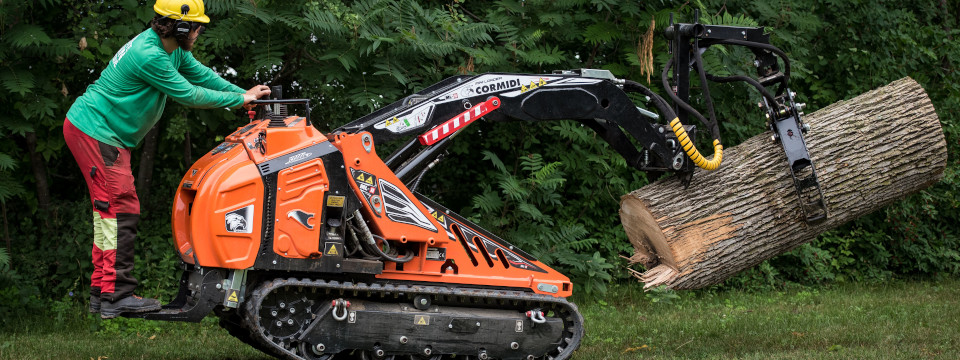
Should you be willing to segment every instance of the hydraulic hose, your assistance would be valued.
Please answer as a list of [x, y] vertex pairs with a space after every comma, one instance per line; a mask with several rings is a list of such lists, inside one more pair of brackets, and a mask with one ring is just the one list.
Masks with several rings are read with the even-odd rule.
[[789, 60], [785, 52], [773, 45], [756, 42], [747, 41], [743, 40], [729, 39], [716, 40], [710, 39], [712, 40], [701, 40], [708, 46], [715, 44], [728, 44], [742, 46], [750, 48], [758, 48], [770, 51], [774, 53], [784, 61], [784, 76], [785, 78], [784, 87], [789, 87], [790, 69], [790, 65]]
[[[667, 118], [673, 118], [669, 123], [680, 144], [684, 151], [690, 159], [696, 165], [702, 169], [710, 171], [716, 170], [722, 162], [722, 157], [723, 147], [718, 136], [713, 140], [714, 151], [714, 155], [712, 159], [708, 160], [703, 156], [690, 139], [676, 113], [672, 110], [664, 99], [644, 86], [636, 82], [627, 80], [625, 83], [625, 90], [640, 92], [655, 99], [655, 105], [660, 112]], [[700, 118], [704, 124], [708, 124], [700, 113], [695, 110], [688, 104], [680, 100], [670, 89], [667, 79], [667, 74], [673, 65], [671, 60], [662, 73], [662, 80], [668, 93], [680, 107]]]
[[747, 76], [737, 75], [722, 77], [716, 76], [709, 73], [705, 73], [706, 78], [713, 82], [722, 83], [726, 83], [738, 81], [743, 81], [755, 87], [768, 102], [772, 106], [776, 109], [777, 104], [773, 95], [756, 80]]
[[627, 92], [638, 92], [649, 97], [655, 101], [654, 105], [661, 114], [666, 118], [672, 118], [677, 117], [676, 114], [666, 101], [660, 95], [655, 93], [648, 88], [637, 82], [630, 80], [624, 80], [624, 90]]
[[678, 117], [676, 117], [669, 123], [677, 137], [681, 146], [690, 159], [699, 167], [705, 170], [712, 171], [718, 168], [722, 161], [723, 147], [719, 139], [714, 139], [713, 143], [714, 149], [714, 155], [712, 159], [708, 160], [699, 152], [695, 145], [691, 142]]
[[717, 169], [722, 161], [722, 153], [723, 147], [719, 139], [714, 139], [714, 155], [711, 160], [707, 160], [698, 150], [694, 144], [690, 141], [689, 136], [683, 128], [683, 126], [675, 112], [663, 98], [638, 82], [627, 80], [624, 83], [624, 90], [631, 92], [639, 92], [655, 100], [654, 104], [661, 113], [667, 118], [673, 118], [669, 124], [677, 137], [681, 147], [690, 159], [699, 167], [705, 170], [711, 171]]
[[346, 229], [349, 233], [348, 240], [349, 238], [349, 243], [353, 245], [352, 251], [348, 249], [347, 257], [351, 256], [357, 252], [360, 252], [364, 256], [369, 257], [373, 257], [364, 250], [359, 241], [357, 232], [360, 231], [351, 224], [347, 223]]
[[[703, 156], [692, 142], [675, 112], [667, 105], [664, 99], [638, 83], [631, 81], [625, 81], [625, 89], [639, 91], [656, 100], [655, 104], [660, 112], [664, 114], [666, 118], [674, 118], [669, 123], [688, 157], [700, 168], [710, 171], [717, 169], [722, 161], [723, 146], [720, 141], [718, 124], [706, 80], [720, 82], [743, 81], [748, 83], [758, 89], [762, 96], [766, 98], [773, 107], [777, 106], [773, 96], [756, 80], [743, 76], [717, 77], [707, 73], [702, 67], [702, 58], [698, 50], [694, 52], [695, 59], [700, 79], [704, 87], [707, 108], [711, 117], [709, 121], [700, 113], [686, 102], [680, 99], [671, 89], [668, 78], [668, 73], [675, 64], [673, 58], [668, 62], [661, 73], [661, 80], [669, 96], [679, 107], [699, 120], [710, 128], [713, 137], [714, 155], [712, 159], [708, 160]], [[708, 41], [708, 44], [727, 44], [764, 49], [772, 52], [784, 60], [784, 87], [786, 87], [790, 72], [790, 65], [786, 54], [780, 49], [768, 44], [729, 39], [714, 41]]]
[[[371, 248], [378, 253], [380, 257], [388, 261], [399, 263], [405, 263], [411, 261], [413, 258], [414, 253], [409, 251], [405, 251], [405, 255], [402, 257], [395, 257], [385, 252], [381, 249], [376, 244], [372, 244]], [[389, 246], [385, 239], [377, 235], [372, 236], [379, 239]]]
[[[403, 263], [411, 261], [413, 258], [413, 252], [407, 252], [405, 256], [401, 258], [394, 257], [386, 253], [377, 246], [374, 237], [379, 237], [372, 234], [372, 233], [363, 220], [359, 210], [355, 210], [354, 215], [354, 221], [362, 234], [365, 242], [369, 246], [364, 246], [368, 250], [372, 250], [383, 259], [398, 263]], [[385, 239], [381, 238], [381, 240], [386, 241]]]
[[720, 139], [720, 134], [718, 122], [716, 116], [712, 99], [706, 77], [706, 72], [704, 69], [703, 62], [700, 51], [694, 51], [697, 71], [700, 79], [703, 95], [708, 112], [710, 123], [709, 123], [711, 134], [714, 139]]
[[697, 118], [703, 125], [708, 125], [709, 121], [698, 111], [686, 102], [680, 99], [671, 89], [668, 78], [668, 74], [674, 65], [674, 60], [669, 60], [661, 74], [661, 80], [665, 90], [666, 90], [669, 97], [683, 110]]

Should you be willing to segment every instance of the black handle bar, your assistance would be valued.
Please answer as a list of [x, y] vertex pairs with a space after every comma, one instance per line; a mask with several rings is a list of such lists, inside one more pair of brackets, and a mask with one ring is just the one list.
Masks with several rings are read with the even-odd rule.
[[265, 100], [254, 100], [249, 103], [254, 105], [261, 104], [305, 104], [309, 105], [310, 99], [267, 99]]
[[306, 115], [305, 117], [308, 123], [312, 124], [310, 116], [311, 109], [310, 104], [310, 99], [266, 99], [264, 100], [253, 100], [248, 104], [255, 105], [284, 104], [304, 104], [306, 107]]

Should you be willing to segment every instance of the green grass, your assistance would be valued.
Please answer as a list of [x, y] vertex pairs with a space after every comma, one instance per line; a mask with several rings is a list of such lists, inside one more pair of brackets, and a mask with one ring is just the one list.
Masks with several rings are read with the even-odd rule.
[[[721, 291], [680, 292], [678, 298], [669, 292], [642, 292], [637, 284], [614, 286], [604, 299], [580, 300], [579, 305], [586, 319], [587, 335], [574, 359], [618, 359], [677, 358], [710, 359], [742, 358], [749, 359], [895, 359], [960, 358], [960, 279], [947, 279], [935, 282], [894, 282], [878, 284], [849, 284], [827, 287], [755, 292]], [[83, 313], [79, 304], [63, 301], [44, 313], [36, 313], [10, 320], [0, 332], [0, 359], [264, 359], [263, 355], [230, 336], [211, 317], [199, 324], [153, 322], [128, 319], [103, 321]]]
[[680, 293], [681, 298], [667, 303], [644, 301], [658, 297], [656, 293], [642, 293], [632, 286], [615, 288], [603, 303], [580, 304], [587, 322], [588, 336], [578, 353], [582, 359], [690, 358], [703, 359], [726, 358], [765, 359], [882, 359], [893, 358], [912, 359], [933, 357], [960, 358], [960, 281], [951, 279], [937, 282], [897, 282], [867, 285], [849, 284], [827, 288], [803, 288], [790, 291], [772, 291], [755, 293], [731, 292], [700, 292]]
[[19, 325], [14, 328], [5, 328], [0, 335], [0, 359], [78, 359], [109, 360], [132, 359], [194, 359], [198, 360], [233, 359], [270, 359], [258, 351], [234, 338], [217, 326], [215, 318], [208, 318], [200, 323], [167, 323], [128, 319], [104, 320], [84, 314], [82, 319], [72, 318], [61, 322], [48, 318], [19, 319]]

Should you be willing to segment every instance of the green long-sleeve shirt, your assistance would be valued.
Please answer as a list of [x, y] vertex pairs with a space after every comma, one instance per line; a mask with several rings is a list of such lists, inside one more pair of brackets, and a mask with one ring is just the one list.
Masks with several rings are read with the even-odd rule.
[[108, 64], [99, 77], [73, 104], [66, 115], [71, 123], [86, 134], [100, 141], [113, 146], [129, 148], [136, 146], [161, 117], [168, 96], [180, 103], [191, 107], [208, 108], [236, 107], [243, 104], [243, 89], [228, 82], [195, 59], [191, 53], [179, 48], [169, 54], [165, 51], [160, 37], [151, 29], [147, 29], [122, 47]]

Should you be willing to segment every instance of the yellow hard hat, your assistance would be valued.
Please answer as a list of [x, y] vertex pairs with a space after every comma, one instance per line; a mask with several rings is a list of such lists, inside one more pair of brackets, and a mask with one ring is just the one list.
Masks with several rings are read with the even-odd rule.
[[202, 0], [157, 0], [154, 9], [156, 13], [165, 17], [186, 21], [204, 23], [209, 23], [209, 17], [205, 15], [205, 8]]

